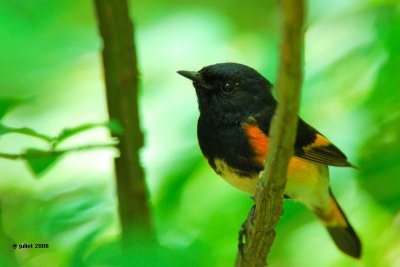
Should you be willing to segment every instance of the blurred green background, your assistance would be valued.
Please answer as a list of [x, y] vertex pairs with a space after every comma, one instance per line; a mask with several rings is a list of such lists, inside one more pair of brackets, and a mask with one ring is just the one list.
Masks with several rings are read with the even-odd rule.
[[[279, 14], [276, 1], [210, 1], [145, 0], [131, 2], [131, 14], [134, 18], [141, 74], [141, 114], [146, 143], [141, 155], [150, 191], [154, 222], [158, 237], [164, 249], [158, 253], [153, 250], [144, 250], [132, 260], [134, 266], [233, 266], [237, 250], [237, 233], [252, 204], [249, 197], [226, 184], [208, 167], [199, 150], [196, 139], [197, 105], [194, 91], [189, 82], [176, 74], [179, 69], [197, 70], [206, 65], [221, 62], [238, 62], [254, 67], [275, 83], [277, 69], [279, 37]], [[340, 253], [313, 214], [297, 203], [286, 201], [284, 214], [277, 229], [278, 234], [269, 259], [270, 267], [310, 266], [369, 266], [373, 267], [400, 266], [400, 104], [400, 4], [395, 0], [313, 0], [308, 2], [308, 17], [306, 34], [301, 116], [327, 136], [342, 149], [360, 170], [331, 168], [332, 189], [362, 240], [364, 248], [362, 260], [356, 261]], [[107, 121], [107, 115], [100, 54], [101, 45], [91, 1], [10, 0], [0, 2], [0, 101], [19, 97], [27, 100], [4, 115], [3, 124], [15, 127], [27, 127], [54, 136], [63, 129], [84, 123]], [[39, 179], [35, 177], [23, 161], [0, 160], [0, 195], [4, 232], [17, 243], [49, 243], [49, 249], [11, 249], [11, 240], [3, 240], [1, 266], [11, 265], [8, 258], [14, 251], [20, 266], [107, 266], [118, 257], [115, 246], [119, 234], [112, 158], [117, 154], [112, 148], [67, 154]], [[45, 148], [45, 143], [30, 137], [14, 134], [0, 135], [0, 152], [18, 153], [28, 148]], [[65, 142], [64, 147], [110, 140], [106, 129], [95, 128]]]

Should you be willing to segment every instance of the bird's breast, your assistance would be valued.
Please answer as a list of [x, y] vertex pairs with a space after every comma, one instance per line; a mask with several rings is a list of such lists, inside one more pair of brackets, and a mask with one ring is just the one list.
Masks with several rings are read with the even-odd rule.
[[[264, 165], [256, 158], [260, 158], [249, 142], [249, 139], [245, 130], [240, 124], [234, 125], [235, 124], [216, 127], [211, 125], [206, 122], [199, 120], [198, 129], [198, 139], [200, 147], [205, 157], [207, 158], [210, 165], [216, 172], [225, 177], [231, 176], [244, 177], [251, 177], [256, 176], [262, 169]], [[231, 174], [233, 175], [222, 175], [225, 173]]]
[[[329, 180], [328, 167], [325, 165], [311, 162], [294, 156], [291, 159], [289, 163], [287, 177], [287, 182], [284, 194], [293, 199], [303, 203], [310, 208], [317, 207], [329, 201], [329, 196], [328, 192], [329, 184]], [[213, 167], [217, 174], [221, 176], [224, 180], [236, 188], [251, 195], [255, 194], [258, 181], [261, 172], [250, 175], [241, 173], [241, 171], [229, 165], [222, 159], [214, 159], [214, 167]]]
[[255, 171], [252, 174], [244, 173], [242, 171], [231, 166], [225, 161], [217, 158], [213, 160], [212, 166], [216, 173], [221, 176], [224, 180], [236, 188], [251, 195], [253, 195], [255, 192], [257, 184], [257, 179], [258, 175]]

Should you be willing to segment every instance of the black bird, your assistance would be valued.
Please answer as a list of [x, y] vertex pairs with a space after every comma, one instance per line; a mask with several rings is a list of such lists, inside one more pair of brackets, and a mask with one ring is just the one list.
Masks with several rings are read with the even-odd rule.
[[[179, 74], [191, 80], [196, 91], [200, 115], [198, 122], [197, 137], [203, 154], [214, 171], [229, 183], [240, 190], [254, 196], [259, 174], [263, 169], [268, 151], [269, 128], [276, 108], [277, 102], [272, 94], [272, 84], [255, 70], [245, 65], [234, 63], [221, 63], [204, 67], [199, 71], [178, 71]], [[329, 233], [338, 248], [347, 254], [355, 258], [361, 258], [361, 244], [359, 239], [339, 205], [330, 189], [328, 166], [352, 167], [343, 153], [322, 134], [299, 118], [297, 135], [294, 147], [295, 152], [289, 163], [285, 196], [302, 203], [316, 214]]]

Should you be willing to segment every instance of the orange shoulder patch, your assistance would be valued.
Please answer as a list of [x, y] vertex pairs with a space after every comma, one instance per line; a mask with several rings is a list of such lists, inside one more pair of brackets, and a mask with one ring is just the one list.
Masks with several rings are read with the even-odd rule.
[[255, 154], [256, 155], [255, 160], [262, 165], [263, 165], [266, 159], [268, 151], [268, 138], [257, 125], [247, 124], [245, 124], [244, 127], [246, 133], [248, 137], [249, 143], [253, 150]]

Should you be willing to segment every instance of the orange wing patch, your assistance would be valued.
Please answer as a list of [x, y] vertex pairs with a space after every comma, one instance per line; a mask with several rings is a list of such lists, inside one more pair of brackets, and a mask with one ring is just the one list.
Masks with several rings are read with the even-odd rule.
[[300, 157], [308, 160], [326, 165], [337, 166], [353, 167], [353, 165], [348, 162], [346, 156], [324, 136], [318, 133], [315, 134], [315, 139], [312, 143], [307, 145], [302, 148], [303, 152]]
[[250, 146], [251, 146], [256, 156], [255, 159], [260, 165], [263, 165], [266, 159], [268, 151], [268, 138], [257, 125], [253, 125], [245, 124], [244, 127], [246, 133], [248, 137]]
[[327, 146], [331, 144], [331, 142], [326, 138], [320, 134], [316, 134], [316, 138], [311, 146]]

